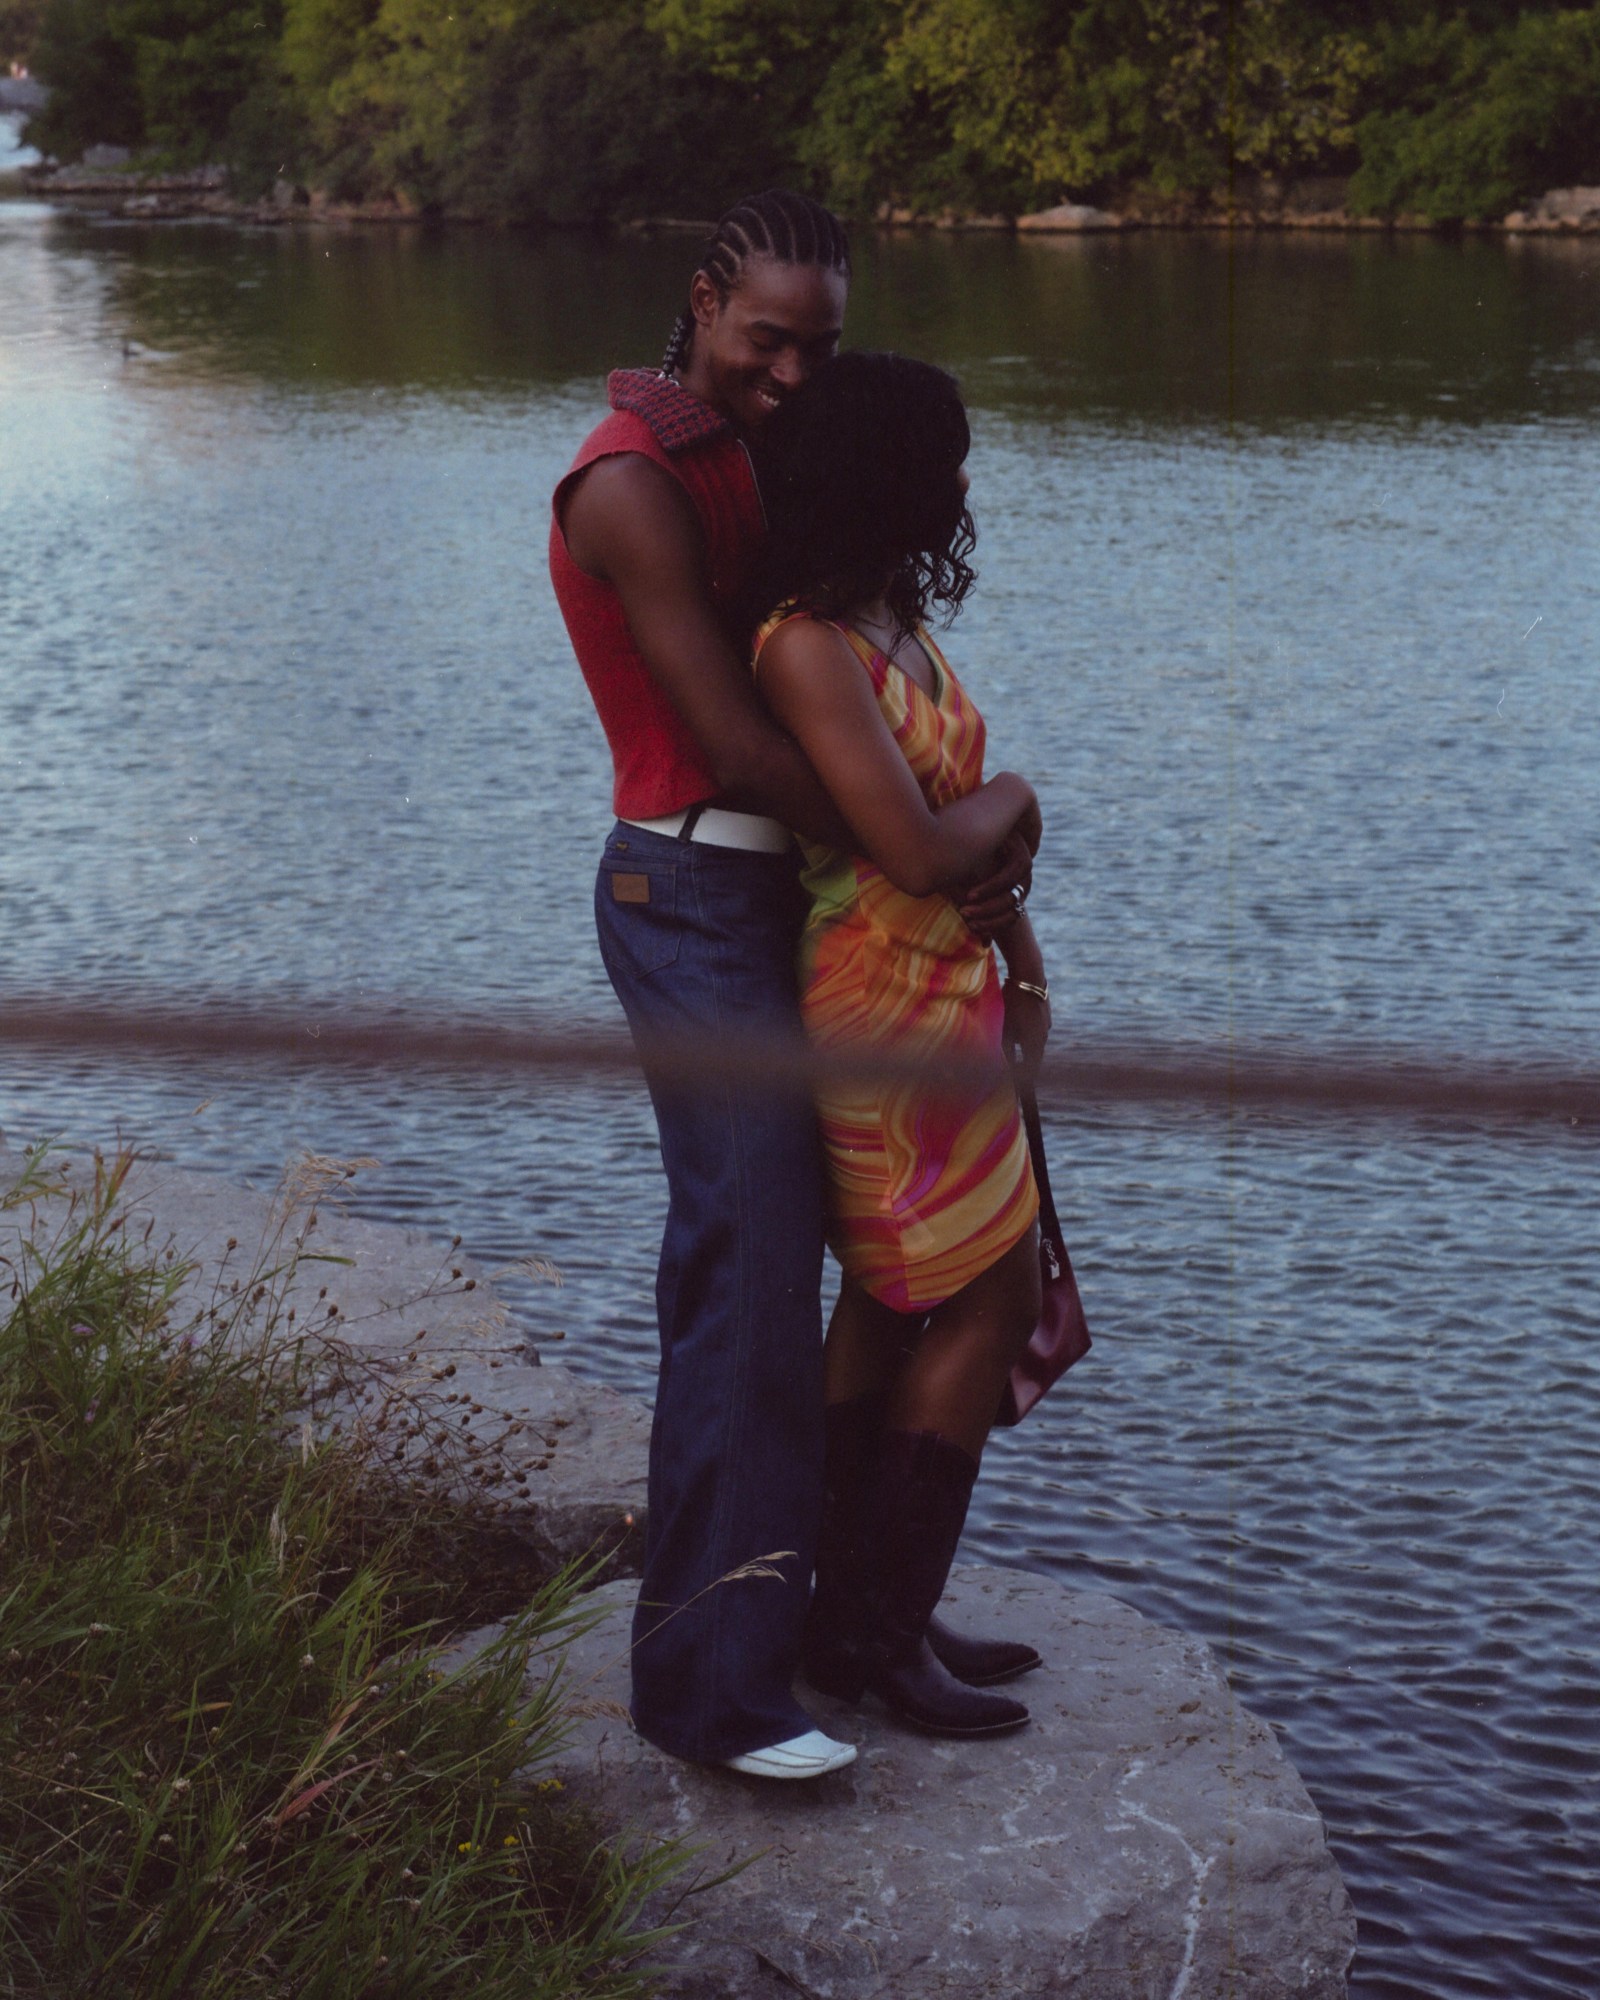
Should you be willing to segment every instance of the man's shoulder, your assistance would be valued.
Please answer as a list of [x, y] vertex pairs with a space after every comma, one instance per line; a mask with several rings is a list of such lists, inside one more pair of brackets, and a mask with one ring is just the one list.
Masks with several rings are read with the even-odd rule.
[[576, 470], [598, 458], [617, 453], [634, 453], [661, 463], [668, 463], [668, 455], [643, 417], [632, 411], [612, 409], [593, 426], [578, 448], [571, 469]]
[[649, 369], [614, 370], [606, 383], [610, 412], [588, 433], [559, 484], [555, 495], [558, 514], [576, 488], [578, 476], [603, 461], [610, 461], [606, 484], [619, 480], [626, 492], [642, 480], [645, 492], [658, 474], [644, 471], [641, 460], [669, 474], [675, 483], [696, 485], [699, 473], [689, 466], [721, 464], [724, 451], [742, 460], [734, 430], [726, 419], [671, 378]]
[[552, 500], [558, 521], [580, 485], [589, 486], [588, 474], [600, 465], [606, 467], [606, 486], [620, 478], [626, 491], [633, 489], [637, 480], [652, 481], [665, 479], [669, 485], [679, 484], [672, 460], [642, 416], [634, 412], [614, 409], [589, 432], [558, 483]]

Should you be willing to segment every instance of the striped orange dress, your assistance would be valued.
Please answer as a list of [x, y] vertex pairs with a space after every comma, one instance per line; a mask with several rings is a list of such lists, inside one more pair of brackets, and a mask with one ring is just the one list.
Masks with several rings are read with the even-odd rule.
[[[1037, 1212], [1038, 1199], [1016, 1101], [1002, 1053], [1003, 1002], [993, 952], [971, 933], [946, 895], [908, 896], [863, 856], [803, 842], [811, 907], [801, 947], [802, 1011], [811, 1037], [822, 1049], [882, 1045], [896, 1052], [994, 1060], [996, 1081], [990, 1089], [930, 1092], [925, 1085], [829, 1081], [819, 1091], [818, 1112], [830, 1177], [830, 1244], [844, 1271], [875, 1298], [899, 1313], [921, 1313], [950, 1297], [989, 1267], [1024, 1235]], [[985, 731], [982, 719], [924, 628], [916, 633], [935, 668], [932, 697], [863, 635], [835, 621], [874, 685], [878, 706], [933, 809], [945, 806], [982, 785]], [[784, 620], [780, 613], [757, 636], [755, 654]]]

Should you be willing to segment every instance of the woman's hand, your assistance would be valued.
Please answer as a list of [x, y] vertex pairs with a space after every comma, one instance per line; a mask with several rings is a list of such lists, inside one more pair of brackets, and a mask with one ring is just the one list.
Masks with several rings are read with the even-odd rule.
[[1009, 770], [988, 781], [983, 790], [1005, 798], [1016, 810], [1016, 819], [994, 855], [991, 867], [983, 878], [969, 887], [959, 902], [960, 915], [984, 943], [995, 943], [1020, 914], [1032, 885], [1033, 865], [1042, 837], [1042, 819], [1038, 798], [1031, 785]]
[[1020, 827], [1009, 835], [1000, 849], [992, 872], [982, 881], [972, 885], [959, 905], [961, 917], [984, 943], [993, 943], [1004, 929], [1015, 922], [1021, 910], [1014, 891], [1020, 889], [1024, 902], [1032, 886], [1034, 853]]

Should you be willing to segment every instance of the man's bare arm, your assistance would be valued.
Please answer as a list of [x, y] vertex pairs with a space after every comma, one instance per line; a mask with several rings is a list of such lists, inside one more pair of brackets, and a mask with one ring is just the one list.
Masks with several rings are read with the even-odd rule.
[[630, 631], [647, 664], [706, 755], [720, 790], [730, 804], [772, 815], [809, 837], [835, 845], [849, 844], [846, 826], [802, 752], [760, 703], [748, 662], [740, 658], [716, 614], [707, 577], [704, 538], [691, 501], [670, 474], [639, 454], [621, 454], [598, 461], [582, 475], [566, 501], [562, 524], [569, 551], [580, 568], [616, 587]]
[[[569, 553], [581, 569], [617, 588], [631, 633], [646, 662], [706, 754], [720, 790], [730, 804], [773, 816], [812, 839], [850, 850], [855, 844], [851, 831], [804, 754], [759, 699], [749, 663], [737, 653], [712, 604], [702, 530], [692, 504], [676, 480], [648, 459], [630, 452], [601, 459], [586, 470], [567, 494], [561, 521]], [[1013, 914], [1004, 889], [1031, 874], [1029, 849], [1009, 843], [1007, 855], [974, 873], [986, 875], [984, 916]]]

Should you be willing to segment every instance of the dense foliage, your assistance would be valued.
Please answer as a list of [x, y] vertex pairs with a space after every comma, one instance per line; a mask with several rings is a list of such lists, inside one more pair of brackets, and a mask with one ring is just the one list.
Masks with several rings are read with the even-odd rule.
[[26, 0], [43, 6], [35, 66], [57, 91], [33, 136], [66, 156], [97, 139], [140, 143], [170, 158], [226, 157], [246, 193], [285, 170], [348, 198], [395, 192], [418, 204], [506, 219], [592, 223], [652, 213], [712, 214], [745, 189], [781, 177], [860, 215], [886, 202], [931, 215], [947, 209], [1013, 214], [1065, 199], [1217, 199], [1237, 175], [1353, 174], [1352, 204], [1371, 213], [1419, 212], [1439, 221], [1490, 216], [1551, 185], [1600, 179], [1600, 8], [1483, 0], [831, 0]]
[[25, 64], [37, 42], [44, 9], [44, 0], [0, 0], [0, 68], [8, 69], [14, 63]]

